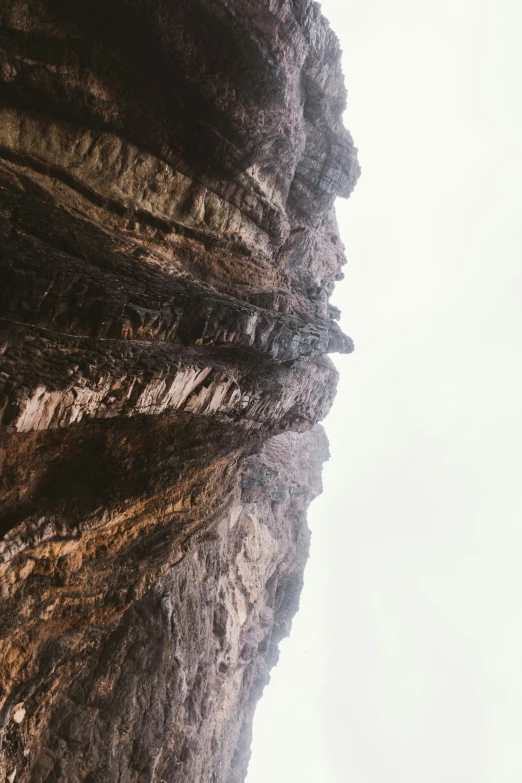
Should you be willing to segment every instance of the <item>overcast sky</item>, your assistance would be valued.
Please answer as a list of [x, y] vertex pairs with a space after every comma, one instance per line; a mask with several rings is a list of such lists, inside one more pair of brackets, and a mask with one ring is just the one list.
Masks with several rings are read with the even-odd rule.
[[522, 366], [520, 344], [522, 333], [521, 195], [522, 181], [522, 3], [506, 0], [323, 0], [323, 10], [342, 41], [348, 96], [346, 122], [359, 149], [363, 175], [350, 201], [337, 203], [337, 213], [349, 263], [333, 300], [343, 311], [342, 326], [356, 342], [356, 354], [336, 360], [342, 377], [334, 409], [326, 423], [333, 455], [324, 472], [324, 495], [311, 507], [312, 549], [300, 611], [257, 713], [249, 783], [520, 783], [522, 779]]

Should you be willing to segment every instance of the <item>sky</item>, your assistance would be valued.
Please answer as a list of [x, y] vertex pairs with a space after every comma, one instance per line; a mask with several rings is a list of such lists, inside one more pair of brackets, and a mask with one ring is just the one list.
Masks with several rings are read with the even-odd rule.
[[522, 231], [520, 218], [522, 177], [522, 3], [505, 0], [324, 0], [321, 7], [341, 40], [348, 98], [345, 120], [359, 150], [362, 176], [351, 199], [337, 202], [337, 214], [349, 264], [332, 300], [343, 312], [342, 327], [356, 342], [355, 354], [334, 359], [341, 373], [337, 400], [325, 423], [332, 455], [324, 470], [324, 493], [309, 509], [312, 544], [300, 609], [257, 712], [248, 783], [518, 783], [522, 778], [522, 412], [522, 284]]

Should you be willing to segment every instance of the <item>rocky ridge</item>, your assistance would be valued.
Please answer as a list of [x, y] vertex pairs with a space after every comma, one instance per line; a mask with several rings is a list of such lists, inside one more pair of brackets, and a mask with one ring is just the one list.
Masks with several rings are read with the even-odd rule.
[[335, 393], [336, 373], [327, 353], [353, 350], [328, 300], [345, 260], [332, 206], [336, 195], [349, 196], [359, 174], [355, 148], [341, 121], [346, 99], [338, 43], [316, 4], [303, 0], [198, 0], [186, 4], [155, 0], [5, 0], [0, 11], [0, 662], [0, 779], [44, 783], [167, 782], [240, 783], [247, 773], [252, 715], [297, 605], [308, 548], [306, 508], [318, 491], [327, 445], [318, 423], [328, 412]]

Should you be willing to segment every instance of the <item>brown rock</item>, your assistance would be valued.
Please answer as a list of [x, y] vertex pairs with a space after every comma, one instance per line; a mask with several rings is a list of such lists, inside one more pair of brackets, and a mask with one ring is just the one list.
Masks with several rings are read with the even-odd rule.
[[252, 715], [297, 607], [308, 546], [306, 506], [320, 490], [320, 470], [328, 448], [318, 422], [327, 412], [335, 395], [336, 373], [327, 353], [354, 349], [328, 300], [345, 260], [332, 206], [336, 195], [349, 196], [359, 174], [355, 148], [341, 121], [345, 100], [338, 42], [314, 3], [296, 0], [196, 0], [185, 4], [161, 0], [5, 0], [0, 11], [0, 574], [0, 779], [32, 783], [180, 782], [241, 783], [247, 771]]

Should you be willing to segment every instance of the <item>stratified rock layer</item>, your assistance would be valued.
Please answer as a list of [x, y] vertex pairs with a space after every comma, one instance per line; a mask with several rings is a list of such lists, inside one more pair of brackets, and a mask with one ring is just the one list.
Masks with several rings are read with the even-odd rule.
[[335, 394], [336, 372], [326, 354], [354, 348], [335, 322], [338, 312], [327, 302], [345, 261], [332, 206], [336, 195], [349, 196], [359, 174], [356, 152], [341, 119], [345, 101], [338, 42], [315, 5], [305, 0], [130, 0], [4, 0], [0, 10], [0, 724], [2, 736], [0, 779], [30, 783], [138, 783], [240, 783], [246, 777], [253, 712], [297, 605], [308, 548], [306, 507], [320, 489], [320, 471], [328, 446], [316, 423], [326, 415]]

